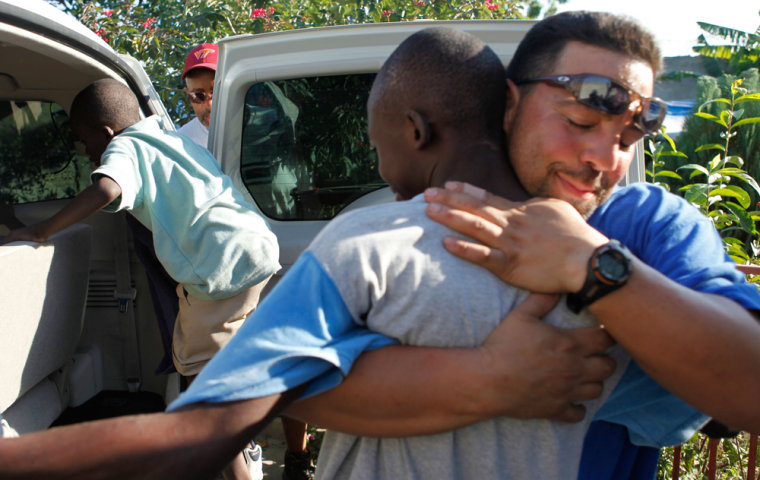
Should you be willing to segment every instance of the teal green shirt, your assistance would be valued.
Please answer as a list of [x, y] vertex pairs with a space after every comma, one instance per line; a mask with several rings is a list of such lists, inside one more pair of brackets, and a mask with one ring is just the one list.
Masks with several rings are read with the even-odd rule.
[[101, 165], [92, 176], [106, 175], [118, 183], [122, 191], [120, 198], [104, 210], [111, 211], [127, 210], [152, 231], [156, 254], [166, 271], [192, 295], [204, 299], [219, 299], [233, 296], [241, 291], [265, 280], [280, 268], [277, 239], [264, 219], [233, 185], [231, 178], [224, 174], [210, 152], [183, 135], [163, 130], [160, 117], [152, 116], [126, 129], [112, 140], [101, 159]]

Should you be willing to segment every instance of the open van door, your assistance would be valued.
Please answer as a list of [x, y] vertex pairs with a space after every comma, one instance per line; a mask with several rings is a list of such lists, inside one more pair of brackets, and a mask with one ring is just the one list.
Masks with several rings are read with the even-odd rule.
[[[0, 323], [3, 333], [0, 350], [0, 413], [21, 434], [48, 427], [65, 409], [83, 404], [102, 391], [151, 391], [163, 395], [166, 378], [152, 374], [162, 353], [150, 298], [140, 264], [134, 260], [124, 214], [98, 214], [55, 235], [42, 245], [19, 242], [0, 247], [0, 274], [2, 281]], [[32, 224], [50, 217], [90, 183], [90, 160], [76, 148], [68, 122], [68, 110], [75, 95], [92, 81], [108, 77], [118, 79], [130, 87], [139, 98], [144, 116], [157, 115], [170, 119], [142, 66], [134, 59], [119, 54], [81, 23], [42, 0], [0, 0], [0, 169], [0, 235], [19, 224]]]

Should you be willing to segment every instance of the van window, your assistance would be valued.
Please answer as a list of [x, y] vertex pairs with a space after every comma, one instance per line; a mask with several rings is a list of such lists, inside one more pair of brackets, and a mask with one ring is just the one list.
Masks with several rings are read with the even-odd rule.
[[10, 204], [17, 204], [49, 200], [72, 198], [89, 184], [90, 166], [87, 156], [77, 154], [74, 148], [73, 136], [69, 125], [68, 116], [59, 104], [44, 101], [0, 100], [0, 200]]
[[379, 175], [376, 155], [370, 145], [367, 131], [366, 102], [375, 74], [355, 74], [349, 75], [304, 78], [258, 83], [250, 87], [245, 98], [241, 155], [241, 174], [243, 181], [262, 212], [272, 218], [282, 220], [308, 220], [331, 219], [350, 203], [361, 196], [386, 185]]

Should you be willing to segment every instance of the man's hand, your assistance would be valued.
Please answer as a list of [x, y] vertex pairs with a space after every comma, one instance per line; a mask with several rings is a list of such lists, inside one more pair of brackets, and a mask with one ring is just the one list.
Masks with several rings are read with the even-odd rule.
[[549, 293], [577, 292], [585, 282], [587, 262], [594, 249], [608, 241], [606, 237], [590, 226], [570, 204], [561, 200], [536, 198], [525, 202], [513, 202], [470, 185], [457, 182], [447, 182], [446, 189], [432, 188], [425, 191], [425, 198], [430, 204], [426, 211], [430, 218], [481, 243], [450, 237], [444, 238], [444, 247], [453, 254], [484, 267], [509, 284], [536, 292]]
[[601, 353], [615, 343], [603, 328], [560, 329], [542, 322], [541, 318], [556, 305], [558, 297], [554, 295], [530, 294], [526, 300], [506, 316], [503, 321], [486, 340], [480, 349], [484, 359], [483, 371], [490, 375], [498, 375], [491, 379], [493, 388], [485, 390], [494, 396], [487, 404], [502, 405], [505, 410], [493, 411], [494, 415], [522, 418], [547, 418], [571, 422], [582, 421], [586, 408], [576, 403], [596, 398], [602, 393], [603, 381], [615, 371], [615, 361]]

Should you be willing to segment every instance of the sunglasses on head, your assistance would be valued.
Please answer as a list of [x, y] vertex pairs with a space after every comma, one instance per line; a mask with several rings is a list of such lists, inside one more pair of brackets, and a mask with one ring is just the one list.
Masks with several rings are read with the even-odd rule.
[[527, 83], [542, 82], [555, 86], [564, 88], [573, 94], [577, 101], [596, 110], [615, 115], [619, 115], [627, 110], [632, 102], [638, 99], [641, 103], [638, 111], [634, 114], [633, 121], [634, 126], [647, 135], [653, 135], [657, 133], [665, 117], [667, 108], [664, 102], [658, 98], [642, 96], [633, 90], [607, 77], [590, 74], [574, 74], [539, 77], [514, 82], [518, 85]]
[[203, 92], [192, 92], [186, 91], [189, 98], [192, 103], [199, 104], [203, 103], [209, 99], [213, 98], [213, 92], [209, 93]]

